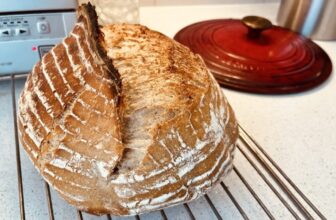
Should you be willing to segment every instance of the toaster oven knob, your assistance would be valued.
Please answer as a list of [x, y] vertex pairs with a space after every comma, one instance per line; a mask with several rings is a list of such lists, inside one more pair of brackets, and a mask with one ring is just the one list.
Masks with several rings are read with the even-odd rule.
[[40, 21], [38, 21], [37, 24], [37, 31], [42, 34], [46, 34], [50, 33], [50, 26], [48, 21], [44, 20]]

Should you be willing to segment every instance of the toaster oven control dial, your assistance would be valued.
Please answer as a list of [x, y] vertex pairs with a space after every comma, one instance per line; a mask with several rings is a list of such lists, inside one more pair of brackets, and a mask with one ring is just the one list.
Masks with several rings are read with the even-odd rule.
[[46, 34], [50, 33], [50, 26], [48, 21], [44, 20], [40, 21], [38, 21], [37, 24], [37, 31], [42, 34]]

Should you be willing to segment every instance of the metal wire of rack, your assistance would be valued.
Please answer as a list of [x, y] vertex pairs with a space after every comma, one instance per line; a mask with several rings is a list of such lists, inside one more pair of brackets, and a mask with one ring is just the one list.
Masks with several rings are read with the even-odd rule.
[[[204, 219], [277, 219], [281, 218], [292, 219], [327, 219], [319, 210], [266, 152], [240, 125], [239, 127], [240, 133], [235, 158], [235, 165], [232, 172], [213, 190], [199, 199], [182, 205], [166, 209], [153, 213], [128, 217], [127, 219]], [[28, 198], [25, 197], [24, 191], [33, 186], [26, 185], [23, 179], [23, 172], [22, 167], [25, 166], [22, 162], [21, 155], [22, 149], [18, 140], [18, 134], [16, 120], [16, 116], [18, 88], [16, 87], [22, 87], [26, 74], [9, 74], [0, 76], [0, 83], [6, 83], [11, 84], [6, 94], [11, 97], [13, 124], [15, 143], [15, 150], [17, 174], [18, 202], [20, 213], [20, 219], [27, 219], [27, 206]], [[43, 181], [45, 195], [48, 212], [48, 218], [52, 220], [56, 218], [62, 210], [55, 211], [54, 206], [56, 197], [47, 183]], [[85, 219], [91, 219], [94, 217], [78, 210], [75, 210], [76, 218], [80, 220]], [[98, 219], [125, 219], [119, 217], [107, 215]], [[68, 219], [73, 219], [70, 215]], [[21, 83], [19, 86], [15, 83]]]

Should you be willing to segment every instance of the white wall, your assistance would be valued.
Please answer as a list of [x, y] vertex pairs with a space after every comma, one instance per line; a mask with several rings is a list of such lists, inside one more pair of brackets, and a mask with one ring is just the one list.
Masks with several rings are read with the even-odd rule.
[[201, 4], [234, 4], [251, 3], [255, 3], [274, 2], [278, 2], [281, 0], [139, 0], [141, 6], [167, 5], [182, 5]]

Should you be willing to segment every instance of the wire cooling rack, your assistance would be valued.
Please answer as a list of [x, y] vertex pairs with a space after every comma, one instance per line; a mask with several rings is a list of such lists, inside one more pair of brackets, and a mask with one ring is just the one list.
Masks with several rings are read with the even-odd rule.
[[[98, 217], [87, 214], [77, 210], [61, 199], [40, 176], [31, 164], [19, 143], [16, 120], [17, 98], [24, 85], [26, 74], [0, 75], [0, 123], [3, 133], [0, 133], [0, 138], [4, 138], [5, 134], [9, 138], [13, 137], [14, 141], [10, 143], [5, 141], [4, 151], [9, 152], [15, 149], [12, 153], [13, 157], [9, 156], [10, 160], [16, 160], [11, 164], [16, 165], [16, 174], [17, 187], [10, 183], [4, 185], [15, 191], [16, 196], [9, 198], [16, 201], [10, 201], [9, 214], [3, 216], [0, 212], [0, 219], [49, 219], [109, 219], [129, 220], [134, 219], [203, 219], [327, 219], [265, 151], [243, 128], [239, 126], [240, 133], [235, 154], [235, 164], [231, 173], [226, 177], [206, 195], [192, 202], [159, 211], [132, 217], [119, 217], [107, 215]], [[5, 182], [0, 182], [0, 191]], [[14, 167], [5, 167], [2, 169], [15, 169]]]

